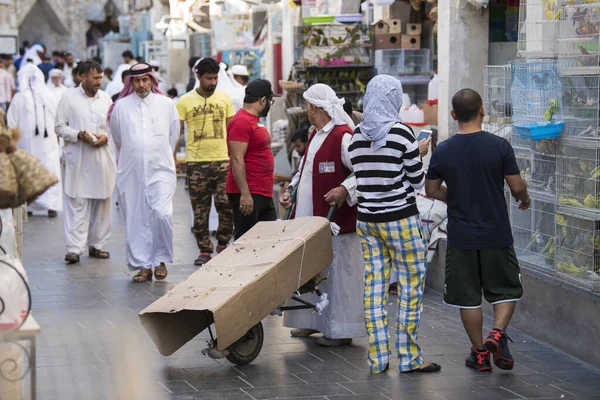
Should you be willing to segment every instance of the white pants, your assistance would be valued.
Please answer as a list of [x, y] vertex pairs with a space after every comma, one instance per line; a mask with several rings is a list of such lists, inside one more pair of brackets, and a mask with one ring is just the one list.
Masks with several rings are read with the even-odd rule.
[[74, 253], [80, 255], [84, 252], [87, 246], [93, 247], [99, 250], [103, 250], [111, 235], [112, 215], [111, 198], [101, 199], [73, 198], [65, 195], [65, 240], [68, 253]]

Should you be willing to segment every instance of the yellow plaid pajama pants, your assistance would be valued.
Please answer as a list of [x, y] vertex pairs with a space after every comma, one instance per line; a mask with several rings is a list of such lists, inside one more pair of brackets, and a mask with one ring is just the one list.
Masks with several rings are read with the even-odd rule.
[[398, 353], [398, 366], [400, 371], [408, 371], [418, 368], [423, 362], [421, 348], [417, 341], [422, 305], [427, 261], [426, 257], [427, 243], [423, 235], [423, 227], [419, 216], [413, 216], [399, 221], [380, 223], [358, 221], [357, 232], [360, 237], [365, 260], [365, 287], [364, 300], [366, 327], [369, 339], [368, 362], [372, 373], [380, 373], [388, 367], [390, 356], [390, 346], [388, 326], [388, 315], [386, 307], [390, 282], [390, 275], [393, 270], [397, 277], [398, 285], [398, 310], [396, 328], [396, 345]]

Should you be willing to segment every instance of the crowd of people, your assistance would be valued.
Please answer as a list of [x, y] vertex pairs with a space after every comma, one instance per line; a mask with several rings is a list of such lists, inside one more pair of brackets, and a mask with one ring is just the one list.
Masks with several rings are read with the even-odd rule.
[[[519, 267], [514, 253], [503, 190], [505, 180], [523, 210], [531, 203], [511, 146], [503, 139], [482, 131], [483, 107], [480, 95], [469, 89], [461, 90], [452, 98], [452, 115], [458, 122], [460, 131], [435, 149], [427, 172], [421, 158], [428, 153], [431, 138], [419, 142], [411, 129], [398, 117], [403, 97], [402, 84], [392, 76], [378, 75], [368, 83], [364, 99], [364, 114], [358, 114], [326, 84], [314, 84], [303, 93], [311, 129], [295, 131], [291, 139], [302, 158], [298, 169], [290, 176], [276, 175], [270, 135], [263, 121], [278, 96], [267, 79], [250, 80], [248, 70], [242, 66], [229, 67], [211, 58], [189, 60], [193, 75], [186, 94], [169, 93], [155, 66], [136, 60], [130, 52], [123, 53], [124, 62], [115, 72], [113, 81], [97, 61], [73, 62], [72, 56], [46, 60], [43, 47], [32, 45], [18, 66], [17, 81], [0, 95], [19, 89], [12, 98], [0, 97], [8, 107], [8, 126], [22, 129], [21, 147], [33, 154], [50, 170], [63, 177], [62, 186], [51, 189], [31, 205], [54, 215], [63, 203], [67, 263], [76, 264], [87, 247], [89, 257], [104, 259], [111, 257], [105, 248], [111, 233], [112, 194], [115, 187], [126, 234], [126, 258], [136, 283], [167, 278], [167, 264], [173, 261], [173, 200], [179, 167], [176, 155], [182, 138], [185, 142], [188, 189], [194, 217], [193, 229], [199, 252], [194, 264], [201, 267], [259, 222], [277, 220], [276, 204], [291, 211], [291, 218], [311, 216], [327, 217], [332, 209], [333, 260], [319, 288], [329, 294], [330, 306], [320, 315], [308, 310], [285, 314], [283, 321], [295, 338], [321, 334], [316, 342], [326, 347], [350, 344], [354, 338], [369, 336], [368, 362], [372, 373], [379, 374], [389, 368], [391, 353], [386, 306], [392, 273], [398, 281], [396, 344], [400, 372], [439, 372], [441, 365], [424, 360], [418, 338], [427, 263], [427, 243], [416, 202], [417, 192], [424, 188], [428, 197], [447, 202], [449, 218], [445, 302], [461, 309], [461, 318], [473, 346], [465, 364], [480, 371], [491, 371], [490, 357], [499, 368], [512, 370], [513, 364], [505, 331], [522, 292]], [[481, 308], [482, 292], [495, 310], [495, 327], [483, 341]], [[218, 213], [217, 246], [213, 245], [207, 224], [213, 200]], [[286, 190], [278, 199], [273, 199], [273, 184], [280, 181]], [[11, 72], [4, 54], [0, 82]], [[72, 69], [73, 85], [66, 84], [66, 68]], [[313, 293], [302, 295], [314, 303]], [[62, 172], [58, 160], [62, 146]]]

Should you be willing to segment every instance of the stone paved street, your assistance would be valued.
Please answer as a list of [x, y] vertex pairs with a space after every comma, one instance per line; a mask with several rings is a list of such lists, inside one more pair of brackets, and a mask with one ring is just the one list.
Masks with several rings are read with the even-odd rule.
[[190, 229], [190, 214], [188, 198], [180, 180], [175, 202], [175, 259], [166, 282], [132, 284], [125, 262], [124, 233], [115, 208], [113, 235], [107, 249], [113, 256], [107, 261], [91, 260], [85, 255], [78, 266], [64, 265], [63, 218], [51, 220], [37, 215], [25, 224], [24, 248], [26, 269], [29, 276], [33, 298], [33, 314], [43, 329], [38, 339], [38, 396], [39, 400], [116, 399], [112, 393], [120, 379], [113, 373], [132, 360], [128, 350], [141, 349], [146, 358], [146, 362], [134, 366], [134, 379], [129, 380], [130, 391], [145, 390], [158, 399], [182, 400], [187, 399], [289, 399], [293, 398], [367, 400], [386, 399], [468, 399], [600, 398], [600, 371], [582, 362], [516, 331], [508, 332], [514, 341], [511, 348], [517, 364], [511, 372], [476, 373], [464, 367], [464, 359], [469, 349], [468, 341], [462, 329], [457, 311], [442, 305], [439, 294], [427, 292], [420, 334], [427, 359], [442, 364], [442, 373], [432, 375], [400, 375], [395, 368], [380, 376], [370, 376], [366, 362], [367, 344], [365, 339], [355, 340], [354, 345], [333, 349], [320, 348], [315, 339], [292, 339], [278, 316], [265, 319], [265, 344], [257, 360], [246, 367], [236, 367], [225, 360], [214, 360], [200, 354], [206, 343], [206, 334], [202, 334], [170, 357], [161, 356], [140, 324], [136, 314], [194, 271], [193, 263], [197, 250]]

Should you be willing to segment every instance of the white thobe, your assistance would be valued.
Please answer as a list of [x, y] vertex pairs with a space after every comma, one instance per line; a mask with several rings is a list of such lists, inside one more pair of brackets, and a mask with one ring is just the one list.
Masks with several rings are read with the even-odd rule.
[[[7, 114], [8, 127], [19, 127], [21, 136], [17, 146], [37, 158], [41, 164], [60, 179], [61, 178], [59, 147], [54, 127], [56, 112], [56, 105], [46, 89], [46, 104], [36, 97], [36, 105], [34, 102], [31, 91], [19, 92], [14, 96]], [[56, 183], [27, 208], [31, 211], [52, 210], [58, 211], [62, 210], [62, 202], [61, 183]], [[36, 125], [38, 134], [36, 135]]]
[[[334, 258], [332, 263], [324, 272], [328, 279], [318, 285], [321, 291], [328, 294], [329, 306], [320, 315], [311, 310], [296, 310], [284, 313], [284, 326], [299, 329], [313, 329], [319, 331], [327, 338], [334, 339], [356, 338], [366, 336], [363, 299], [364, 287], [364, 260], [360, 240], [356, 232], [333, 237]], [[291, 186], [299, 185], [296, 195], [296, 217], [313, 216], [313, 162], [316, 154], [335, 125], [331, 121], [322, 129], [315, 133], [304, 157], [304, 162], [300, 163], [301, 167], [292, 180]], [[352, 166], [348, 152], [351, 136], [347, 134], [342, 138], [341, 153], [342, 163], [351, 171]], [[347, 202], [350, 206], [356, 204], [356, 179], [352, 177], [341, 184], [350, 192]], [[318, 297], [312, 293], [302, 295], [303, 299], [314, 303], [318, 302]], [[287, 305], [296, 304], [290, 300]]]
[[[57, 86], [52, 83], [47, 86], [51, 96], [55, 105], [58, 106], [63, 93], [68, 89], [63, 83]], [[58, 138], [59, 146], [59, 156], [62, 160], [63, 154], [64, 140], [60, 137]]]
[[131, 268], [152, 268], [164, 263], [172, 262], [173, 252], [172, 202], [176, 186], [176, 173], [173, 155], [173, 150], [179, 137], [180, 122], [175, 105], [168, 97], [151, 93], [143, 99], [134, 93], [117, 101], [110, 120], [110, 135], [116, 151], [118, 162], [116, 183], [120, 209], [126, 228], [127, 261]]
[[72, 67], [65, 63], [63, 71], [64, 80], [64, 84], [67, 88], [71, 88], [75, 87], [75, 85], [72, 74], [73, 69], [77, 66], [77, 63], [74, 63]]
[[123, 71], [131, 69], [131, 65], [127, 64], [121, 64], [113, 75], [113, 79], [107, 86], [105, 90], [108, 95], [112, 98], [116, 94], [120, 93], [123, 88], [124, 88], [124, 84], [122, 79], [122, 75]]
[[65, 203], [65, 237], [68, 251], [81, 254], [87, 244], [101, 250], [106, 244], [110, 236], [112, 218], [110, 200], [114, 188], [116, 167], [112, 152], [108, 145], [97, 148], [78, 140], [78, 132], [83, 131], [98, 135], [107, 135], [106, 116], [112, 101], [105, 92], [99, 90], [93, 98], [87, 96], [82, 87], [65, 90], [58, 107], [56, 125], [56, 133], [65, 140], [63, 152], [65, 164], [64, 183]]

